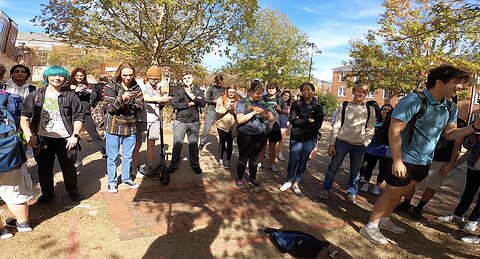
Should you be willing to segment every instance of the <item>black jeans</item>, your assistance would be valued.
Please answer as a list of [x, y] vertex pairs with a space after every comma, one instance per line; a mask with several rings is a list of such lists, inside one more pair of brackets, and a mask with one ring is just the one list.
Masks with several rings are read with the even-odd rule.
[[366, 183], [370, 182], [373, 172], [377, 163], [378, 160], [379, 164], [379, 172], [377, 178], [377, 183], [383, 183], [383, 182], [385, 178], [385, 174], [387, 159], [386, 157], [381, 157], [374, 155], [366, 153], [365, 153], [360, 171], [360, 176], [366, 177], [365, 178]]
[[237, 164], [237, 171], [238, 179], [243, 179], [245, 173], [247, 162], [249, 166], [250, 179], [256, 179], [257, 168], [258, 162], [258, 157], [266, 138], [265, 133], [258, 134], [254, 135], [248, 135], [243, 133], [239, 131], [237, 137], [237, 144], [239, 152], [239, 156]]
[[[467, 168], [466, 182], [464, 191], [461, 197], [460, 201], [455, 210], [454, 215], [458, 216], [463, 217], [468, 210], [474, 199], [475, 194], [478, 192], [480, 185], [480, 170], [474, 170]], [[469, 221], [476, 221], [480, 220], [480, 192], [479, 194], [479, 198], [474, 208], [468, 218]]]
[[57, 156], [62, 173], [66, 190], [70, 193], [78, 191], [77, 172], [74, 163], [77, 156], [77, 150], [67, 150], [66, 145], [67, 141], [63, 138], [56, 138], [42, 137], [46, 147], [39, 150], [35, 150], [35, 156], [34, 156], [38, 166], [38, 173], [41, 190], [43, 195], [52, 196], [54, 193], [54, 179], [53, 171], [54, 167], [55, 155]]
[[227, 132], [222, 130], [218, 127], [217, 129], [219, 136], [219, 154], [220, 154], [219, 158], [222, 159], [225, 152], [226, 152], [226, 160], [231, 160], [232, 153], [233, 149], [233, 138], [232, 133], [231, 131]]

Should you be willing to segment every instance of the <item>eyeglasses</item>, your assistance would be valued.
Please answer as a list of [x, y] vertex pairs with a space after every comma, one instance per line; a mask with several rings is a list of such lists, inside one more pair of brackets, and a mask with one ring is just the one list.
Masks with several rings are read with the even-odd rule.
[[383, 111], [387, 111], [388, 112], [392, 110], [393, 109], [387, 108], [382, 108], [381, 110]]
[[227, 91], [228, 94], [235, 94], [237, 92], [235, 91]]

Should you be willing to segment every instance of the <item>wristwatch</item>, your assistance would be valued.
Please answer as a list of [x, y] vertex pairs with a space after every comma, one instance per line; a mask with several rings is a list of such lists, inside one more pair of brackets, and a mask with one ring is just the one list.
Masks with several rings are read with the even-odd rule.
[[75, 133], [75, 134], [72, 135], [79, 140], [81, 140], [81, 139], [80, 135]]

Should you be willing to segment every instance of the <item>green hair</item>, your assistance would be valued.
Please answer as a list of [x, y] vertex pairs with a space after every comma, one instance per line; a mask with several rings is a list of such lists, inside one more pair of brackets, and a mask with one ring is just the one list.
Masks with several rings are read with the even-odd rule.
[[53, 76], [57, 76], [57, 75], [65, 78], [65, 82], [66, 81], [69, 79], [69, 75], [68, 70], [60, 66], [53, 66], [46, 69], [43, 74], [44, 84], [46, 87], [48, 84], [48, 77]]

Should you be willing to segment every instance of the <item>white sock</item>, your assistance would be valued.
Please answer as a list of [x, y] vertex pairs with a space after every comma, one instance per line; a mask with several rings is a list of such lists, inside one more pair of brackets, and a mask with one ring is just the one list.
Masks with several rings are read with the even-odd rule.
[[389, 221], [390, 221], [390, 217], [381, 217], [380, 222], [381, 223], [385, 223]]
[[365, 226], [366, 229], [369, 229], [378, 228], [378, 223], [372, 223], [370, 220]]

